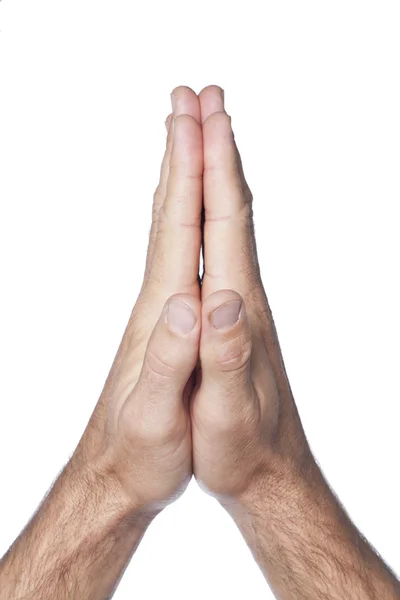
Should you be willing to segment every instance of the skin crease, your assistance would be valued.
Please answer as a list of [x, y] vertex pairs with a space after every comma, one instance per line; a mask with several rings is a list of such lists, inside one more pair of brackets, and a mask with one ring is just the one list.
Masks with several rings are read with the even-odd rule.
[[[32, 520], [0, 562], [0, 600], [107, 600], [112, 596], [129, 561], [151, 521], [164, 507], [182, 495], [193, 474], [202, 488], [220, 501], [236, 522], [276, 596], [281, 600], [399, 600], [400, 588], [397, 579], [353, 525], [328, 486], [310, 451], [290, 388], [273, 319], [260, 276], [252, 217], [252, 196], [245, 179], [221, 88], [209, 85], [198, 94], [183, 85], [172, 92], [173, 113], [166, 119], [167, 143], [153, 205], [151, 229], [144, 281], [104, 388], [74, 454]], [[199, 282], [199, 256], [204, 251], [204, 275]]]

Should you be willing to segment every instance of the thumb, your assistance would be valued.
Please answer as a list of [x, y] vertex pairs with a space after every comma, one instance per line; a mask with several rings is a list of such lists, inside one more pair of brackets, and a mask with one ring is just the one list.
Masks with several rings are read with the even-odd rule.
[[176, 294], [167, 301], [160, 317], [154, 328], [148, 343], [140, 376], [134, 391], [136, 398], [140, 398], [141, 403], [149, 403], [155, 407], [158, 415], [163, 410], [170, 419], [175, 414], [174, 407], [181, 408], [183, 395], [185, 388], [198, 360], [200, 332], [201, 327], [200, 308], [200, 301], [194, 296], [187, 294]]
[[234, 418], [243, 413], [244, 403], [251, 403], [254, 397], [250, 374], [250, 362], [252, 350], [252, 343], [251, 332], [244, 302], [239, 294], [230, 290], [222, 290], [212, 294], [203, 302], [202, 315], [202, 331], [200, 347], [200, 356], [202, 372], [202, 397], [217, 418], [222, 416], [228, 420], [230, 416]]

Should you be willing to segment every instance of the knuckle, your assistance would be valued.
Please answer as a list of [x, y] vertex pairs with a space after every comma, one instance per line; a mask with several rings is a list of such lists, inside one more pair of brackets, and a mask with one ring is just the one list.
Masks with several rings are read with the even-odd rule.
[[276, 337], [277, 333], [275, 324], [272, 312], [266, 295], [261, 280], [259, 285], [255, 286], [252, 299], [252, 304], [260, 322], [262, 327], [262, 331], [264, 336], [269, 337], [271, 336]]
[[158, 214], [158, 222], [159, 228], [168, 229], [180, 228], [199, 229], [201, 224], [201, 215], [199, 214], [194, 215], [188, 214], [191, 209], [190, 204], [191, 199], [190, 194], [187, 193], [183, 194], [174, 194], [173, 198], [173, 202], [168, 202], [166, 206], [162, 206]]
[[153, 445], [158, 446], [168, 443], [182, 436], [182, 427], [179, 421], [169, 419], [167, 422], [160, 419], [154, 418], [152, 419], [144, 419], [136, 436], [136, 441], [140, 441], [143, 446], [149, 446]]
[[143, 392], [137, 390], [136, 394], [131, 398], [131, 401], [120, 414], [119, 419], [119, 429], [121, 437], [126, 444], [144, 448], [148, 447], [164, 445], [177, 439], [183, 439], [187, 432], [188, 425], [187, 416], [180, 406], [174, 407], [169, 405], [170, 397], [169, 393], [163, 394], [158, 394], [156, 399], [149, 396]]
[[199, 417], [195, 416], [197, 422], [200, 422], [205, 431], [210, 435], [220, 439], [226, 438], [231, 446], [235, 441], [239, 441], [241, 446], [245, 445], [245, 442], [253, 440], [259, 423], [259, 411], [258, 406], [249, 395], [248, 390], [242, 389], [236, 385], [235, 388], [229, 391], [225, 390], [219, 390], [215, 386], [212, 398], [212, 403], [209, 404], [206, 416], [202, 415]]
[[164, 190], [161, 185], [158, 185], [154, 192], [153, 197], [153, 213], [156, 209], [158, 213], [158, 211], [164, 200]]
[[252, 205], [243, 194], [242, 196], [242, 202], [240, 207], [238, 211], [238, 217], [242, 220], [244, 221], [246, 226], [252, 225], [253, 216], [253, 212]]
[[234, 338], [225, 342], [216, 349], [215, 361], [219, 369], [225, 372], [240, 372], [246, 369], [250, 360], [252, 347], [251, 337], [247, 336], [242, 333]]
[[145, 411], [143, 415], [134, 423], [125, 422], [123, 429], [123, 438], [128, 445], [132, 445], [136, 447], [149, 448], [155, 446], [159, 446], [170, 442], [182, 436], [183, 429], [180, 422], [172, 419], [166, 420], [158, 418], [157, 415], [150, 411]]
[[252, 212], [251, 207], [253, 203], [253, 196], [252, 192], [250, 188], [246, 182], [242, 183], [243, 194], [246, 204], [249, 206], [250, 210], [250, 216], [254, 216]]
[[[201, 165], [194, 163], [189, 153], [179, 153], [177, 152], [171, 157], [169, 173], [172, 181], [179, 182], [179, 187], [181, 190], [181, 194], [186, 198], [192, 193], [199, 190], [199, 188], [202, 183], [202, 178], [203, 174]], [[175, 191], [178, 186], [174, 185], [175, 190], [172, 193], [170, 188], [168, 191], [167, 199], [170, 199], [171, 197], [175, 198]]]
[[[157, 215], [157, 221], [160, 227], [161, 227], [164, 225], [165, 225], [167, 214], [165, 205], [163, 204], [158, 208]], [[154, 211], [153, 213], [153, 219], [154, 217]]]
[[157, 203], [155, 198], [154, 201], [152, 211], [152, 224], [156, 224], [159, 222], [160, 218], [160, 204]]
[[170, 354], [167, 352], [164, 356], [160, 356], [158, 352], [156, 353], [153, 349], [149, 347], [147, 351], [145, 359], [145, 363], [147, 368], [148, 375], [153, 379], [168, 380], [173, 378], [176, 374], [177, 370], [172, 361]]

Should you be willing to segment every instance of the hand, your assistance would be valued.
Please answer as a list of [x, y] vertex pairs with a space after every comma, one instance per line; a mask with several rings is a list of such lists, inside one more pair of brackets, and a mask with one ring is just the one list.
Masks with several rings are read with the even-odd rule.
[[[193, 470], [200, 484], [231, 512], [277, 598], [382, 598], [399, 599], [399, 581], [358, 532], [328, 488], [310, 452], [290, 390], [273, 321], [260, 277], [252, 221], [251, 198], [219, 87], [211, 86], [200, 93], [200, 101], [189, 88], [178, 88], [159, 185], [156, 192], [145, 280], [102, 394], [73, 457], [55, 483], [32, 520], [0, 562], [0, 594], [2, 598], [110, 598], [152, 518], [185, 489]], [[204, 272], [201, 306], [198, 279], [204, 164]]]
[[202, 181], [203, 160], [199, 102], [195, 93], [187, 88], [178, 88], [174, 94], [173, 116], [170, 123], [167, 147], [154, 200], [152, 225], [145, 277], [139, 298], [133, 311], [102, 394], [75, 452], [30, 523], [0, 562], [0, 597], [37, 600], [45, 598], [98, 599], [111, 598], [126, 566], [154, 516], [166, 505], [182, 493], [192, 475], [191, 431], [188, 402], [193, 383], [192, 374], [198, 359], [201, 318], [198, 276], [201, 237]]
[[257, 257], [252, 217], [252, 196], [244, 177], [241, 161], [233, 136], [230, 117], [225, 112], [222, 89], [211, 85], [199, 94], [204, 148], [204, 259], [205, 269], [202, 288], [202, 329], [200, 349], [201, 376], [191, 404], [192, 414], [194, 474], [200, 485], [223, 501], [249, 498], [279, 482], [283, 473], [290, 475], [313, 466], [313, 460], [298, 416], [285, 370], [271, 313], [261, 280]]
[[202, 177], [203, 161], [199, 103], [197, 94], [182, 86], [173, 93], [174, 111], [167, 121], [171, 123], [158, 187], [154, 196], [153, 217], [144, 282], [101, 397], [72, 460], [72, 465], [89, 464], [95, 473], [103, 479], [112, 490], [121, 489], [133, 510], [156, 511], [182, 493], [192, 475], [191, 436], [188, 401], [193, 382], [191, 376], [197, 361], [201, 323], [198, 275], [201, 238]]

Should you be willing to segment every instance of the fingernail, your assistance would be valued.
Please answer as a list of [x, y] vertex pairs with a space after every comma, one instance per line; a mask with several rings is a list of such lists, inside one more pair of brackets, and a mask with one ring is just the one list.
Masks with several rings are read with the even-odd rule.
[[210, 316], [210, 321], [213, 326], [218, 330], [219, 330], [231, 327], [238, 321], [241, 308], [242, 304], [242, 300], [236, 299], [228, 302], [219, 307], [212, 312]]
[[184, 335], [190, 332], [194, 327], [197, 321], [193, 312], [189, 306], [181, 302], [173, 300], [168, 303], [167, 320], [172, 330], [181, 335]]
[[225, 105], [225, 92], [221, 87], [221, 96], [223, 105]]

